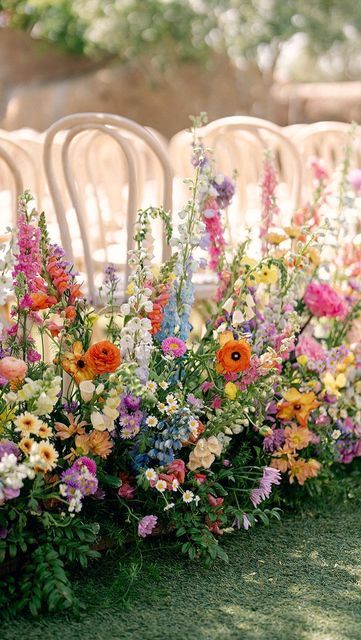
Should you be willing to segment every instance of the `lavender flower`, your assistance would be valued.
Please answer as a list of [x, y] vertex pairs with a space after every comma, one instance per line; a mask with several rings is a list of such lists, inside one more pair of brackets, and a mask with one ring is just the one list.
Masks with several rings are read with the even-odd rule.
[[279, 470], [269, 467], [264, 467], [263, 471], [263, 475], [261, 479], [258, 487], [252, 490], [250, 495], [250, 499], [252, 503], [255, 508], [264, 500], [270, 497], [272, 490], [272, 485], [276, 484], [280, 484], [281, 480], [281, 474]]

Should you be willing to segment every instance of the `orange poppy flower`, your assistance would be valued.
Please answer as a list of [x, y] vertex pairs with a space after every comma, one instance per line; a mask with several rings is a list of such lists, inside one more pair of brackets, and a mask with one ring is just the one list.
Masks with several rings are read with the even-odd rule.
[[90, 365], [97, 374], [110, 373], [114, 372], [119, 367], [121, 360], [120, 350], [112, 343], [106, 340], [94, 344], [89, 348], [85, 354]]
[[309, 414], [320, 405], [316, 398], [316, 394], [312, 392], [304, 393], [300, 393], [296, 388], [292, 388], [284, 394], [285, 400], [277, 405], [278, 409], [277, 416], [280, 420], [289, 421], [295, 418], [302, 427], [307, 427]]
[[219, 373], [235, 373], [243, 371], [249, 366], [251, 355], [251, 350], [249, 344], [244, 340], [232, 340], [234, 339], [228, 341], [217, 351], [216, 356], [217, 361], [216, 370]]

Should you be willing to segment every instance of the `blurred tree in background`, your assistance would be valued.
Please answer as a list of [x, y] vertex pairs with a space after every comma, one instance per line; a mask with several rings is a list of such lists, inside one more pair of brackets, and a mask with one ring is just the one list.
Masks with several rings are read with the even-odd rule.
[[64, 50], [100, 59], [114, 57], [124, 61], [133, 60], [146, 55], [158, 69], [179, 61], [198, 61], [206, 64], [212, 51], [225, 54], [241, 69], [254, 65], [269, 84], [273, 80], [275, 72], [287, 68], [288, 76], [300, 80], [339, 79], [360, 79], [361, 63], [361, 0], [81, 0], [0, 0], [1, 25], [28, 30], [34, 38], [53, 43]]

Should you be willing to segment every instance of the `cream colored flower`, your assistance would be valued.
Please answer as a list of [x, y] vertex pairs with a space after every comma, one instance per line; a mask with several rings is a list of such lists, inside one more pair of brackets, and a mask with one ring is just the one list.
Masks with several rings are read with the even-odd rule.
[[223, 446], [216, 436], [211, 436], [210, 438], [198, 440], [196, 445], [190, 454], [189, 461], [187, 465], [189, 469], [193, 471], [199, 468], [209, 468], [213, 464], [215, 457], [221, 454]]
[[80, 395], [84, 402], [90, 402], [93, 398], [96, 387], [95, 387], [94, 383], [89, 380], [84, 380], [80, 382], [79, 387]]
[[44, 424], [38, 417], [29, 412], [25, 412], [18, 416], [14, 422], [15, 426], [15, 431], [20, 432], [22, 436], [28, 435], [32, 434], [37, 435], [40, 427]]

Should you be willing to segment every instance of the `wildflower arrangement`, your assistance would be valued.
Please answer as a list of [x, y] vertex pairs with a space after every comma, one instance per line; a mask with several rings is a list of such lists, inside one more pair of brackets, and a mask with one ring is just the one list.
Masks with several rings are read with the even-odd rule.
[[[328, 206], [324, 173], [311, 205], [296, 213], [293, 225], [282, 229], [277, 224], [276, 173], [271, 155], [267, 153], [262, 190], [262, 222], [259, 257], [249, 256], [247, 240], [233, 249], [228, 244], [224, 213], [234, 195], [234, 181], [217, 173], [210, 155], [196, 138], [193, 147], [194, 180], [190, 182], [191, 199], [181, 212], [178, 228], [172, 229], [168, 213], [152, 207], [139, 212], [135, 230], [135, 247], [128, 258], [132, 271], [125, 298], [119, 299], [120, 280], [114, 267], [107, 266], [103, 288], [104, 308], [95, 312], [61, 248], [51, 243], [44, 216], [31, 209], [31, 197], [26, 193], [20, 203], [18, 228], [0, 263], [3, 301], [12, 295], [10, 321], [1, 330], [0, 361], [0, 567], [17, 559], [17, 574], [6, 574], [0, 598], [14, 612], [29, 608], [34, 616], [43, 609], [60, 610], [75, 604], [68, 574], [73, 562], [85, 567], [103, 545], [116, 547], [160, 534], [171, 536], [191, 559], [201, 558], [208, 564], [226, 555], [220, 542], [223, 535], [280, 517], [274, 492], [281, 485], [310, 485], [339, 462], [346, 463], [361, 455], [361, 374], [359, 273], [361, 261], [357, 247], [340, 258], [338, 239], [341, 229], [322, 222], [321, 206]], [[215, 274], [214, 296], [201, 334], [192, 330], [196, 279], [206, 267]], [[174, 254], [167, 263], [154, 267], [150, 250], [151, 219], [160, 217]], [[342, 247], [354, 236], [354, 227], [346, 235], [343, 227]], [[320, 237], [331, 256], [319, 253]], [[344, 170], [342, 198], [348, 197]]]

